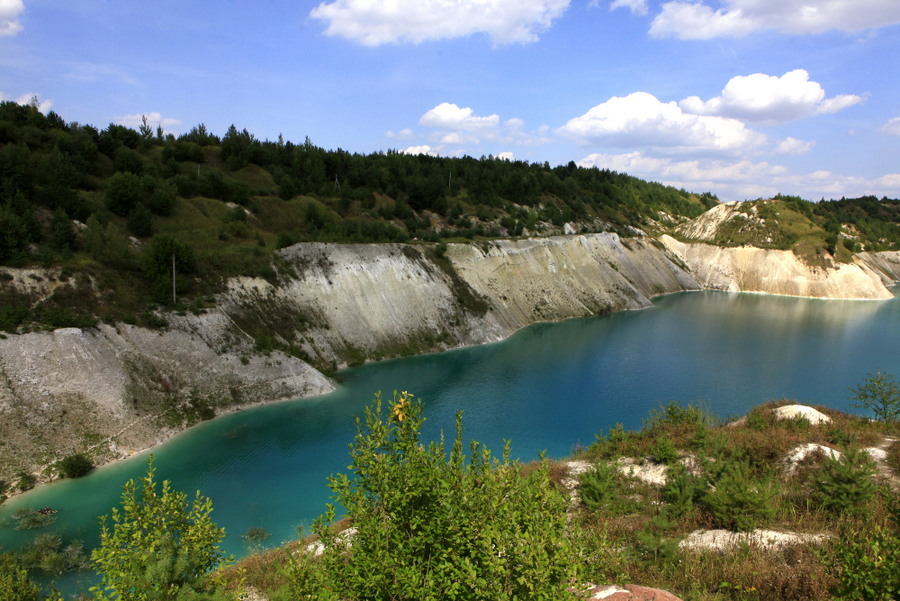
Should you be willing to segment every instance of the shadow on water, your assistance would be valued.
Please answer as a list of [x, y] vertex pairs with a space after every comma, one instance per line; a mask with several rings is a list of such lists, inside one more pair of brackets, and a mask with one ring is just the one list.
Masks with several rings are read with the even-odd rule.
[[[660, 297], [651, 309], [528, 327], [501, 343], [442, 353], [381, 362], [343, 371], [340, 389], [327, 396], [260, 407], [230, 414], [200, 425], [154, 450], [158, 477], [191, 494], [197, 489], [214, 500], [214, 519], [227, 530], [225, 549], [239, 556], [247, 552], [239, 536], [253, 526], [267, 529], [271, 545], [296, 538], [296, 528], [319, 515], [329, 497], [326, 476], [348, 469], [348, 446], [355, 432], [354, 419], [379, 391], [388, 399], [394, 390], [408, 390], [425, 401], [425, 439], [437, 439], [441, 430], [452, 437], [456, 410], [464, 411], [464, 440], [477, 439], [499, 455], [505, 439], [512, 439], [512, 455], [530, 461], [545, 449], [550, 456], [562, 457], [618, 422], [634, 430], [657, 404], [675, 398], [685, 403], [703, 401], [722, 417], [740, 414], [755, 404], [783, 397], [849, 410], [848, 390], [877, 367], [900, 375], [900, 353], [895, 341], [900, 333], [900, 303], [893, 301], [830, 301], [719, 292], [696, 292]], [[79, 480], [58, 482], [13, 499], [0, 507], [0, 547], [16, 549], [36, 533], [14, 531], [10, 517], [17, 507], [48, 505], [60, 509], [55, 527], [66, 539], [79, 538], [92, 547], [98, 540], [98, 517], [119, 503], [122, 483], [146, 473], [146, 454], [99, 469]]]

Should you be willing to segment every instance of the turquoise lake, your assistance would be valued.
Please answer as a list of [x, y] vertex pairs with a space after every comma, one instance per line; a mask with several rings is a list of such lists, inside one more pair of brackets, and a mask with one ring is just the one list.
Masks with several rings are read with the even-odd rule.
[[[530, 461], [545, 449], [548, 456], [560, 458], [593, 441], [595, 434], [620, 422], [628, 429], [639, 428], [651, 409], [668, 400], [705, 404], [722, 418], [743, 414], [754, 405], [783, 397], [850, 411], [849, 390], [877, 368], [900, 376], [900, 301], [814, 300], [751, 294], [696, 292], [660, 297], [646, 310], [532, 326], [499, 343], [438, 354], [386, 361], [342, 371], [338, 391], [322, 397], [281, 403], [232, 413], [195, 427], [153, 450], [158, 478], [171, 480], [174, 487], [192, 494], [198, 489], [214, 501], [213, 517], [228, 533], [223, 547], [238, 557], [248, 552], [240, 536], [253, 526], [272, 532], [269, 547], [297, 537], [297, 526], [307, 525], [322, 512], [330, 494], [325, 477], [348, 469], [348, 445], [355, 434], [354, 419], [380, 390], [389, 399], [394, 390], [408, 390], [424, 400], [426, 421], [422, 437], [436, 440], [442, 429], [452, 437], [455, 412], [462, 409], [465, 442], [474, 438], [499, 455], [505, 438], [512, 441], [512, 456]], [[0, 547], [14, 550], [39, 531], [15, 532], [11, 514], [20, 506], [58, 508], [57, 522], [45, 529], [93, 546], [98, 540], [98, 518], [119, 503], [123, 483], [146, 473], [145, 454], [95, 470], [81, 480], [56, 482], [10, 500], [0, 507]], [[70, 591], [79, 587], [80, 576], [69, 576], [62, 584]]]

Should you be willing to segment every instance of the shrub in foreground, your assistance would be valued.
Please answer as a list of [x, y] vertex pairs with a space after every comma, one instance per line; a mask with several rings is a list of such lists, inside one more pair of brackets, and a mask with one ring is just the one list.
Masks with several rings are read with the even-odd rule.
[[378, 397], [374, 407], [366, 408], [364, 424], [357, 420], [357, 433], [351, 448], [353, 476], [339, 475], [329, 480], [337, 501], [344, 507], [356, 533], [351, 536], [336, 532], [329, 524], [334, 520], [334, 506], [313, 527], [325, 549], [317, 562], [302, 552], [289, 557], [293, 592], [296, 598], [391, 600], [452, 598], [467, 599], [566, 599], [575, 564], [570, 543], [564, 536], [567, 500], [549, 483], [547, 462], [525, 474], [521, 465], [509, 460], [509, 443], [501, 460], [493, 459], [489, 451], [473, 440], [468, 457], [463, 453], [461, 415], [457, 415], [456, 436], [448, 457], [442, 441], [426, 446], [419, 441], [419, 428], [423, 422], [421, 402], [406, 393], [395, 397], [386, 414]]
[[885, 496], [891, 516], [891, 525], [887, 528], [876, 527], [869, 536], [860, 536], [855, 532], [848, 532], [832, 545], [825, 554], [826, 564], [831, 575], [837, 578], [838, 583], [831, 592], [839, 598], [849, 600], [873, 601], [900, 598], [900, 498], [887, 492]]
[[209, 519], [212, 508], [210, 499], [201, 496], [199, 491], [189, 510], [186, 493], [171, 490], [168, 480], [164, 481], [159, 492], [154, 479], [153, 459], [151, 455], [147, 476], [141, 479], [141, 490], [133, 479], [125, 484], [122, 499], [122, 510], [112, 509], [112, 531], [106, 526], [107, 515], [101, 518], [101, 545], [91, 553], [96, 570], [102, 575], [101, 585], [91, 588], [97, 600], [143, 601], [147, 599], [175, 599], [196, 589], [207, 573], [227, 561], [218, 546], [226, 533]]

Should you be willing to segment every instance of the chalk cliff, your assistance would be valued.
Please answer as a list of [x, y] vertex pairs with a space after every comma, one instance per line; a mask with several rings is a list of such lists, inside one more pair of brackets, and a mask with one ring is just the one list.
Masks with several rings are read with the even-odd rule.
[[[66, 329], [0, 337], [0, 442], [0, 478], [10, 481], [18, 470], [36, 471], [73, 452], [88, 450], [101, 462], [159, 442], [197, 420], [248, 404], [317, 395], [331, 391], [334, 385], [318, 370], [383, 358], [502, 340], [527, 324], [647, 307], [654, 295], [705, 288], [835, 298], [888, 298], [886, 286], [900, 277], [900, 253], [859, 254], [853, 263], [809, 268], [790, 252], [682, 243], [666, 235], [659, 241], [644, 237], [624, 239], [609, 233], [531, 239], [452, 244], [446, 246], [387, 244], [370, 245], [300, 244], [281, 250], [276, 261], [277, 279], [236, 278], [227, 283], [214, 308], [200, 315], [166, 313], [167, 328], [150, 330], [125, 324], [103, 325], [89, 330]], [[1, 285], [14, 286], [38, 279], [10, 272]]]
[[884, 271], [877, 271], [870, 266], [879, 262], [875, 259], [866, 260], [857, 258], [851, 263], [837, 263], [828, 258], [819, 266], [809, 266], [791, 251], [762, 249], [751, 247], [721, 247], [709, 244], [681, 242], [664, 234], [660, 239], [667, 248], [684, 262], [703, 288], [719, 290], [757, 292], [795, 296], [840, 299], [885, 299], [893, 296], [885, 286], [888, 277]]

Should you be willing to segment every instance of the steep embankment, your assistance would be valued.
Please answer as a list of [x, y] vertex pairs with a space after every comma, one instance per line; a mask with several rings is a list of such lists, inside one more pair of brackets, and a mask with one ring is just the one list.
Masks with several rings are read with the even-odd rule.
[[849, 249], [860, 246], [848, 229], [834, 223], [836, 230], [826, 230], [816, 221], [812, 212], [781, 200], [723, 203], [674, 228], [679, 240], [667, 235], [660, 238], [670, 252], [680, 259], [704, 288], [733, 291], [759, 292], [794, 296], [842, 299], [885, 299], [893, 296], [885, 286], [900, 279], [900, 263], [895, 252], [853, 254]]
[[751, 247], [737, 247], [725, 248], [709, 244], [680, 242], [669, 236], [660, 238], [668, 249], [681, 259], [704, 288], [718, 290], [756, 292], [794, 296], [840, 299], [889, 299], [893, 296], [886, 286], [885, 270], [875, 271], [870, 265], [879, 260], [857, 258], [851, 263], [837, 263], [829, 259], [824, 260], [820, 266], [810, 266], [791, 251], [774, 250]]
[[[443, 254], [431, 246], [391, 244], [368, 245], [300, 244], [279, 251], [278, 282], [247, 278], [232, 279], [212, 310], [199, 315], [165, 314], [169, 326], [156, 331], [119, 323], [86, 330], [70, 329], [14, 335], [0, 340], [0, 441], [0, 479], [11, 481], [19, 470], [36, 471], [69, 454], [87, 449], [100, 461], [155, 444], [196, 421], [232, 407], [326, 393], [334, 388], [329, 380], [309, 365], [332, 366], [500, 340], [531, 323], [646, 307], [652, 295], [699, 288], [694, 279], [648, 239], [621, 240], [614, 233], [526, 240], [449, 245]], [[5, 285], [24, 285], [28, 279], [17, 273], [4, 279]], [[59, 282], [58, 277], [39, 277], [44, 282]], [[276, 350], [292, 351], [307, 362]]]
[[[445, 254], [436, 254], [432, 247], [394, 244], [367, 245], [299, 244], [281, 251], [289, 269], [283, 269], [277, 286], [260, 279], [239, 279], [231, 281], [221, 307], [239, 323], [249, 319], [274, 331], [287, 342], [298, 344], [317, 363], [332, 361], [340, 363], [497, 341], [529, 324], [650, 306], [649, 296], [699, 288], [694, 279], [648, 239], [621, 240], [616, 234], [593, 234], [589, 235], [448, 245]], [[286, 327], [277, 323], [286, 314], [303, 316], [303, 322]]]

